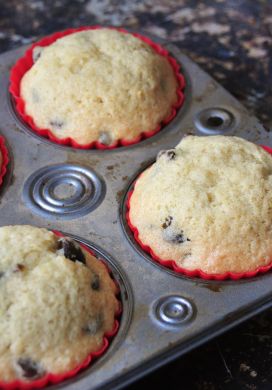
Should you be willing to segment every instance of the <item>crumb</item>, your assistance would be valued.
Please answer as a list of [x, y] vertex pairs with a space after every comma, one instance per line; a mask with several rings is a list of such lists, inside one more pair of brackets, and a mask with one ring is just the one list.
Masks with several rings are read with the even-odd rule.
[[242, 363], [240, 365], [240, 371], [242, 372], [246, 372], [250, 370], [250, 366], [246, 365], [248, 364]]

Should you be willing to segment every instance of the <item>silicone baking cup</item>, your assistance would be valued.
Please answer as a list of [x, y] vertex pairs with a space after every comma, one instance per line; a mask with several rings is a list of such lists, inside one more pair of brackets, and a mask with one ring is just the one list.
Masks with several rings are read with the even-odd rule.
[[2, 163], [0, 169], [0, 187], [2, 183], [7, 170], [7, 166], [9, 161], [7, 148], [6, 148], [4, 139], [1, 135], [0, 138], [0, 150], [2, 157]]
[[[134, 237], [136, 241], [145, 252], [150, 255], [153, 260], [161, 265], [178, 273], [190, 277], [196, 277], [207, 280], [215, 280], [219, 281], [228, 279], [237, 280], [244, 278], [250, 278], [262, 273], [268, 272], [272, 267], [272, 262], [265, 266], [261, 266], [252, 271], [236, 273], [231, 272], [227, 272], [222, 274], [210, 274], [205, 272], [200, 269], [191, 270], [178, 266], [174, 260], [164, 260], [159, 257], [150, 246], [147, 245], [142, 242], [139, 237], [139, 232], [137, 228], [133, 225], [130, 219], [129, 213], [130, 207], [130, 202], [133, 192], [133, 188], [128, 194], [126, 204], [126, 219], [129, 227], [132, 232]], [[268, 153], [272, 154], [272, 148], [262, 145], [263, 149], [265, 149]], [[137, 180], [135, 180], [133, 187], [134, 187]]]
[[[56, 374], [48, 373], [42, 377], [36, 380], [25, 382], [18, 380], [12, 382], [6, 383], [0, 381], [0, 389], [9, 390], [13, 390], [18, 389], [23, 390], [27, 390], [39, 388], [43, 388], [49, 384], [56, 384], [66, 379], [73, 377], [80, 371], [87, 367], [95, 360], [102, 356], [105, 352], [109, 346], [111, 339], [117, 334], [119, 327], [119, 323], [118, 318], [120, 317], [122, 310], [122, 306], [119, 300], [119, 309], [115, 314], [115, 318], [113, 328], [110, 332], [105, 332], [103, 339], [103, 343], [100, 349], [94, 352], [90, 353], [84, 361], [79, 365], [73, 369], [64, 373], [60, 374]], [[80, 243], [80, 245], [85, 251], [89, 252], [92, 256], [96, 257], [94, 253], [86, 246]], [[103, 259], [99, 259], [103, 264], [109, 273], [112, 274], [104, 260]], [[63, 234], [57, 231], [53, 231], [57, 236], [61, 237], [65, 236]], [[113, 279], [116, 285], [117, 289], [117, 295], [119, 292], [119, 287], [116, 281]]]
[[[170, 115], [166, 118], [154, 129], [144, 131], [133, 140], [129, 140], [121, 139], [110, 145], [105, 145], [97, 141], [84, 145], [78, 143], [71, 138], [59, 139], [48, 129], [41, 129], [36, 126], [32, 117], [29, 116], [25, 111], [25, 106], [24, 101], [20, 95], [20, 82], [25, 73], [32, 67], [33, 63], [32, 55], [33, 49], [37, 46], [48, 46], [60, 38], [73, 33], [81, 31], [103, 28], [102, 26], [90, 26], [64, 30], [64, 31], [55, 33], [42, 39], [31, 46], [26, 52], [24, 56], [17, 61], [11, 70], [10, 79], [10, 85], [9, 90], [14, 100], [16, 109], [23, 121], [28, 124], [33, 131], [41, 136], [61, 145], [71, 146], [75, 148], [86, 149], [90, 149], [94, 148], [99, 149], [112, 149], [121, 146], [128, 146], [139, 142], [144, 139], [151, 137], [161, 130], [161, 128], [169, 123], [176, 115], [177, 111], [183, 103], [184, 99], [183, 91], [185, 86], [185, 81], [184, 77], [180, 72], [180, 67], [176, 60], [169, 55], [168, 51], [158, 44], [146, 37], [136, 33], [132, 33], [132, 35], [143, 41], [153, 48], [158, 54], [167, 58], [176, 76], [178, 82], [177, 95], [177, 101], [172, 107]], [[121, 32], [129, 34], [129, 32], [121, 28], [106, 27], [115, 29]]]

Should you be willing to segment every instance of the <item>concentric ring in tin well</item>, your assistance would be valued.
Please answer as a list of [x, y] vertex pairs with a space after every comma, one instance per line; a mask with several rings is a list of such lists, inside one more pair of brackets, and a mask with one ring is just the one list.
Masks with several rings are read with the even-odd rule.
[[208, 108], [201, 111], [197, 113], [194, 119], [194, 123], [196, 127], [199, 132], [207, 135], [211, 135], [224, 134], [228, 133], [233, 130], [237, 123], [237, 119], [232, 112], [227, 109], [218, 107], [211, 107], [213, 108]]
[[189, 300], [179, 295], [169, 295], [171, 296], [166, 296], [159, 299], [155, 302], [153, 309], [153, 316], [156, 321], [161, 325], [168, 326], [180, 326], [185, 324], [189, 322], [193, 317], [195, 312], [193, 306], [189, 301]]
[[73, 164], [59, 164], [42, 168], [32, 174], [25, 182], [23, 190], [23, 198], [28, 207], [35, 212], [45, 217], [50, 218], [57, 217], [63, 219], [70, 219], [79, 217], [92, 211], [100, 204], [104, 197], [105, 193], [105, 185], [95, 172], [88, 168]]

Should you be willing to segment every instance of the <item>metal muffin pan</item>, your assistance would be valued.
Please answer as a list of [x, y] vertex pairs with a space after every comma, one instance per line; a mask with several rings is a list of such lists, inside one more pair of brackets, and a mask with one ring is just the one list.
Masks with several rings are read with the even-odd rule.
[[219, 282], [184, 277], [164, 268], [150, 260], [149, 256], [140, 250], [129, 231], [124, 218], [124, 204], [128, 190], [137, 175], [156, 158], [158, 151], [174, 147], [187, 132], [203, 135], [218, 134], [238, 135], [260, 144], [271, 145], [270, 133], [266, 132], [256, 118], [249, 115], [244, 107], [176, 47], [156, 38], [151, 37], [167, 48], [182, 66], [186, 79], [185, 102], [175, 119], [153, 137], [132, 146], [108, 150], [80, 150], [55, 144], [34, 134], [22, 122], [14, 111], [8, 91], [10, 68], [25, 51], [26, 46], [0, 55], [1, 82], [0, 95], [0, 133], [4, 135], [10, 152], [9, 171], [0, 194], [0, 225], [17, 224], [29, 224], [65, 232], [91, 247], [107, 261], [120, 285], [123, 310], [120, 329], [106, 354], [89, 367], [74, 377], [50, 388], [55, 389], [83, 390], [121, 387], [181, 355], [272, 305], [271, 290], [272, 274], [268, 273], [251, 279]]

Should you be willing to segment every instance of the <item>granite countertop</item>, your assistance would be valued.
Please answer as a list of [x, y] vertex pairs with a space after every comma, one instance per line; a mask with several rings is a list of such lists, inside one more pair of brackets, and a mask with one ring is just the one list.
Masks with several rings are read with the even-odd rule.
[[[183, 51], [217, 80], [261, 120], [268, 132], [272, 127], [272, 0], [208, 0], [204, 1], [190, 0], [81, 0], [74, 1], [65, 0], [2, 0], [0, 22], [0, 52], [29, 43], [41, 36], [70, 27], [93, 24], [118, 25], [148, 32], [177, 44]], [[272, 389], [272, 309], [248, 321], [222, 336], [184, 356], [127, 388], [131, 390], [144, 386], [163, 388], [168, 385], [175, 389], [195, 390], [236, 389], [267, 390]]]

